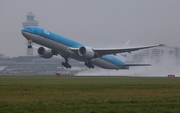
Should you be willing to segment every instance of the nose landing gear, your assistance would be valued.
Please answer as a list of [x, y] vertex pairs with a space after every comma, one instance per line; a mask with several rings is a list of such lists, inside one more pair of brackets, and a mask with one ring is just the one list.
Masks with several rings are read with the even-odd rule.
[[32, 45], [31, 40], [27, 40], [28, 44], [28, 48], [32, 48]]

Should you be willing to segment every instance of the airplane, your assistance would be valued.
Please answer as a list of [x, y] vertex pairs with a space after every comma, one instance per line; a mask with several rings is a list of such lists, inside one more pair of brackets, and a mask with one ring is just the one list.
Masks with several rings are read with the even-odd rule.
[[[40, 57], [46, 58], [46, 59], [50, 58], [54, 55], [61, 55], [65, 60], [66, 61], [61, 64], [66, 68], [71, 68], [71, 66], [68, 62], [71, 58], [79, 61], [84, 62], [85, 65], [90, 68], [94, 68], [94, 66], [97, 66], [106, 69], [117, 69], [115, 70], [124, 69], [129, 69], [129, 66], [150, 66], [150, 64], [126, 64], [125, 62], [127, 55], [121, 53], [130, 53], [133, 51], [137, 51], [137, 50], [150, 48], [164, 46], [164, 44], [153, 45], [149, 46], [135, 47], [124, 48], [126, 47], [120, 48], [92, 48], [90, 47], [70, 39], [52, 32], [42, 28], [34, 26], [26, 26], [25, 28], [21, 30], [22, 35], [25, 37], [28, 43], [28, 48], [32, 48], [32, 44], [31, 42], [41, 45], [41, 47], [39, 47], [37, 51]], [[123, 59], [118, 59], [115, 54], [119, 54], [120, 53]]]

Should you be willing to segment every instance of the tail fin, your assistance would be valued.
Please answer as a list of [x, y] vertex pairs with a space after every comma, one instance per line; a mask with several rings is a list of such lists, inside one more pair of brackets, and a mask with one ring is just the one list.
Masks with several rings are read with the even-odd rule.
[[[125, 62], [127, 58], [127, 53], [120, 53], [118, 57], [121, 61]], [[127, 47], [131, 41], [130, 38], [124, 45], [123, 47]]]
[[127, 47], [131, 41], [130, 38], [124, 45], [123, 47]]

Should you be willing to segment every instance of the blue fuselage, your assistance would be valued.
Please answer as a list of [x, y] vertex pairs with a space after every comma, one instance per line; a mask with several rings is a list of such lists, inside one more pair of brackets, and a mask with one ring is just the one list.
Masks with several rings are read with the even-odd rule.
[[[42, 28], [33, 26], [29, 26], [27, 27], [21, 31], [23, 35], [27, 40], [31, 40], [33, 42], [51, 49], [57, 51], [60, 55], [65, 56], [67, 56], [74, 59], [79, 61], [86, 62], [86, 58], [75, 53], [70, 50], [70, 48], [79, 48], [86, 45], [80, 43], [70, 39], [57, 34]], [[112, 55], [104, 55], [104, 56], [97, 58], [92, 58], [91, 61], [93, 64], [99, 67], [107, 69], [129, 69], [129, 67], [127, 66], [122, 66], [122, 64], [126, 64], [124, 62]]]

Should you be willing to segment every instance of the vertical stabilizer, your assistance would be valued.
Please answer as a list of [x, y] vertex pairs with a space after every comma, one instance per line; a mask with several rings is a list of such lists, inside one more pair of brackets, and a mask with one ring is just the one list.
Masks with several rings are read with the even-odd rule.
[[[127, 53], [120, 53], [119, 55], [118, 53], [118, 57], [121, 61], [125, 62], [127, 58]], [[131, 41], [130, 39], [124, 44], [123, 48], [128, 46]]]
[[124, 45], [123, 47], [127, 47], [131, 41], [130, 38]]

